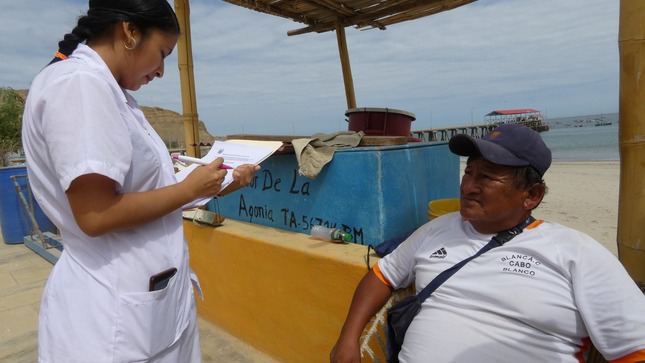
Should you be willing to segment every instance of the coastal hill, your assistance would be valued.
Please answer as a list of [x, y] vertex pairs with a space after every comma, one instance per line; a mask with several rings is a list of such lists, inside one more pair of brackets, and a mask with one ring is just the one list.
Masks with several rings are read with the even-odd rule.
[[[169, 110], [156, 107], [140, 106], [143, 112], [150, 123], [155, 130], [165, 142], [169, 149], [182, 148], [185, 146], [184, 122], [182, 117], [179, 113]], [[203, 121], [199, 121], [199, 132], [200, 138], [199, 142], [205, 145], [213, 142], [216, 138], [208, 132]], [[24, 100], [27, 94], [28, 90], [16, 90], [16, 93]]]
[[[170, 149], [175, 148], [183, 148], [185, 141], [184, 121], [180, 113], [157, 107], [140, 106], [151, 125]], [[208, 132], [203, 121], [199, 120], [199, 142], [205, 145], [213, 142], [216, 138]]]

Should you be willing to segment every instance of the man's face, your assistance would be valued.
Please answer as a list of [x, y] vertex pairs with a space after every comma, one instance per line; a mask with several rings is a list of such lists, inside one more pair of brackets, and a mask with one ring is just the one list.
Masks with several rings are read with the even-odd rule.
[[463, 218], [469, 221], [478, 232], [482, 233], [491, 234], [511, 228], [518, 224], [524, 219], [528, 217], [528, 211], [525, 206], [528, 192], [524, 190], [519, 190], [514, 184], [512, 171], [510, 167], [494, 164], [480, 157], [471, 157], [468, 161], [460, 187], [461, 214]]

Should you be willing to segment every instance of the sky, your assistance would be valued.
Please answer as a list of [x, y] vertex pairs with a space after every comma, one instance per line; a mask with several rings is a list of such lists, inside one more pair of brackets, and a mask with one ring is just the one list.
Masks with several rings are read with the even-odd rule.
[[[346, 34], [357, 107], [391, 108], [412, 112], [416, 117], [411, 130], [483, 123], [485, 115], [493, 110], [528, 108], [538, 109], [548, 118], [618, 112], [619, 76], [618, 50], [619, 0], [480, 0], [459, 8], [423, 18], [389, 26], [386, 30], [346, 28]], [[287, 36], [287, 31], [305, 27], [291, 20], [260, 13], [217, 0], [191, 0], [191, 28], [198, 115], [212, 135], [250, 134], [307, 136], [318, 132], [329, 133], [347, 130], [347, 104], [335, 32]], [[60, 39], [76, 25], [77, 18], [87, 10], [87, 0], [47, 0], [48, 7], [40, 0], [3, 1], [0, 17], [0, 86], [27, 90], [32, 79], [51, 59]], [[177, 51], [166, 59], [164, 76], [132, 93], [141, 105], [159, 107], [182, 113]]]

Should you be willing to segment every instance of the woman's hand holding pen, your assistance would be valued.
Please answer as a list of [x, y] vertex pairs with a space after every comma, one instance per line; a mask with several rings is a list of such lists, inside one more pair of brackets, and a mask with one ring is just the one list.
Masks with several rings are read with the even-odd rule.
[[[220, 157], [209, 163], [202, 159], [187, 157], [174, 154], [173, 158], [183, 161], [201, 164], [203, 167], [196, 168], [190, 173], [184, 181], [189, 182], [189, 184], [196, 183], [193, 188], [198, 187], [194, 191], [198, 193], [195, 199], [215, 195], [221, 196], [224, 193], [220, 193], [221, 186], [227, 173], [227, 169], [232, 169], [229, 165], [223, 164], [224, 160]], [[248, 185], [253, 181], [255, 171], [260, 169], [260, 165], [248, 164], [244, 164], [237, 167], [233, 170], [233, 182], [225, 188], [226, 194]], [[206, 179], [200, 179], [200, 175], [206, 176]], [[193, 173], [195, 180], [188, 180], [193, 178]], [[198, 180], [202, 180], [201, 184]]]
[[220, 190], [225, 177], [227, 173], [226, 169], [220, 168], [224, 160], [221, 158], [217, 158], [211, 163], [196, 168], [184, 179], [183, 183], [186, 183], [188, 188], [194, 193], [194, 199], [213, 196], [217, 194]]

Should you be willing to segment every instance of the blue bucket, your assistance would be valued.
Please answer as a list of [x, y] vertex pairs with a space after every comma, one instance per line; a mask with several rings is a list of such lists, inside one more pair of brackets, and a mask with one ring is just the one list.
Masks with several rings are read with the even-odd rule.
[[16, 244], [23, 243], [23, 237], [32, 234], [32, 223], [21, 201], [11, 176], [15, 176], [15, 179], [28, 203], [33, 206], [35, 219], [41, 231], [56, 233], [56, 226], [49, 220], [35, 200], [29, 196], [28, 191], [29, 189], [26, 166], [17, 166], [13, 167], [4, 167], [0, 168], [0, 226], [2, 233], [2, 238], [6, 244]]

